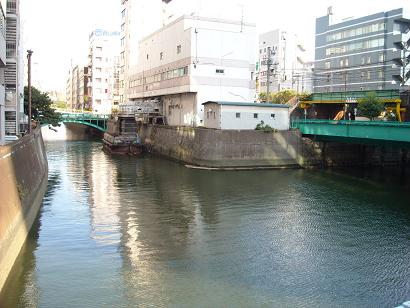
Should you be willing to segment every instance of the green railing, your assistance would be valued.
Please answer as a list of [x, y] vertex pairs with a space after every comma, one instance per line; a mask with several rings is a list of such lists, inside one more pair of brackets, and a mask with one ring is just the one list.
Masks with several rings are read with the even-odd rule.
[[314, 101], [318, 102], [323, 101], [344, 101], [349, 98], [352, 99], [358, 99], [366, 97], [370, 92], [374, 92], [379, 99], [384, 100], [392, 101], [393, 100], [400, 100], [400, 90], [375, 90], [373, 91], [353, 91], [339, 92], [317, 93], [312, 93], [306, 101]]
[[300, 130], [303, 135], [312, 135], [321, 137], [351, 139], [351, 141], [358, 140], [366, 140], [394, 142], [399, 142], [410, 143], [410, 123], [391, 122], [383, 121], [345, 121], [323, 120], [317, 120], [309, 119], [307, 120], [300, 119], [291, 121], [291, 127]]
[[108, 115], [103, 114], [81, 113], [61, 113], [62, 121], [64, 123], [76, 123], [85, 125], [96, 128], [97, 129], [101, 131], [106, 131], [107, 127], [107, 122], [110, 116]]

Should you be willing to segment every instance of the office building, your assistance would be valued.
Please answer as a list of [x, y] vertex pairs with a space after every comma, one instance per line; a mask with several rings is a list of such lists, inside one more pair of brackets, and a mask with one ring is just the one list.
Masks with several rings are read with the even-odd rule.
[[120, 102], [127, 102], [128, 100], [127, 94], [129, 87], [129, 81], [130, 71], [135, 69], [138, 63], [138, 57], [139, 53], [138, 49], [140, 40], [146, 36], [162, 27], [168, 20], [167, 6], [172, 0], [121, 0], [122, 9], [121, 10], [121, 32], [120, 43], [121, 47], [120, 58], [120, 74], [119, 78], [120, 82]]
[[138, 63], [137, 69], [129, 77], [129, 88], [127, 94], [129, 100], [156, 99], [162, 103], [163, 111], [169, 125], [202, 126], [204, 110], [202, 104], [207, 101], [222, 101], [253, 102], [255, 98], [255, 85], [254, 74], [256, 62], [254, 48], [256, 44], [256, 25], [237, 21], [184, 15], [153, 33], [140, 41]]
[[358, 18], [345, 20], [337, 23], [332, 23], [333, 13], [330, 7], [327, 15], [316, 19], [315, 64], [315, 73], [314, 92], [326, 92], [372, 90], [381, 90], [402, 89], [409, 84], [408, 78], [410, 65], [408, 63], [410, 31], [410, 15], [406, 15], [403, 9], [397, 9], [386, 12], [382, 12]]
[[118, 105], [119, 97], [119, 65], [120, 43], [120, 32], [116, 31], [109, 31], [101, 29], [97, 29], [90, 34], [89, 41], [89, 52], [88, 57], [89, 77], [88, 90], [91, 108], [92, 112], [107, 114], [111, 113], [111, 110], [114, 105]]

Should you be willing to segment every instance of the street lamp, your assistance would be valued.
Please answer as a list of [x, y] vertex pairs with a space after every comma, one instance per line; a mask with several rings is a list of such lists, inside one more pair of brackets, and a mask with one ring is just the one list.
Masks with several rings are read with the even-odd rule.
[[32, 115], [31, 108], [32, 98], [31, 79], [31, 57], [33, 53], [33, 51], [31, 50], [27, 50], [28, 68], [28, 132], [30, 135], [31, 131], [31, 113]]

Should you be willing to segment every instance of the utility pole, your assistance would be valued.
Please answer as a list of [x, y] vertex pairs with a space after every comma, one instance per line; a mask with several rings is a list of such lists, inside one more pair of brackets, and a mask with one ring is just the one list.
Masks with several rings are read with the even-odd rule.
[[32, 114], [31, 109], [32, 101], [32, 97], [31, 78], [31, 57], [33, 53], [33, 51], [31, 50], [27, 50], [28, 66], [28, 132], [30, 135], [31, 131], [31, 118]]
[[267, 52], [268, 53], [267, 58], [267, 98], [266, 98], [268, 103], [269, 102], [270, 82], [270, 68], [272, 64], [271, 57], [271, 47], [268, 47]]
[[267, 50], [267, 58], [266, 62], [267, 68], [267, 100], [269, 103], [270, 85], [270, 75], [272, 63], [272, 59], [271, 56], [273, 56], [276, 54], [276, 50], [275, 48], [271, 49], [271, 47], [268, 47]]

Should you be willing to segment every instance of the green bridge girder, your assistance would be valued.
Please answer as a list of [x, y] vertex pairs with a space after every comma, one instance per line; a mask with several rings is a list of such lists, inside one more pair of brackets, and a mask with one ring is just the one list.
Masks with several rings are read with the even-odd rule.
[[335, 141], [351, 143], [378, 145], [386, 145], [410, 148], [410, 123], [371, 121], [345, 121], [302, 119], [292, 120], [291, 127], [295, 129], [299, 129], [303, 135], [313, 135], [317, 140], [330, 141]]
[[62, 119], [62, 123], [76, 123], [81, 124], [92, 127], [103, 132], [107, 131], [107, 122], [110, 116], [108, 115], [99, 114], [85, 113], [61, 113]]

